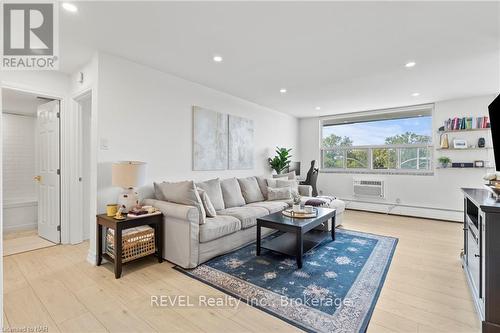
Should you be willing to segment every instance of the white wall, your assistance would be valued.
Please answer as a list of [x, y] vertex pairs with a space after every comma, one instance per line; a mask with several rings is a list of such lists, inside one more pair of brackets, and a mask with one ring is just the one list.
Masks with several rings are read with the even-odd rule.
[[[435, 169], [433, 176], [396, 175], [364, 175], [354, 174], [320, 173], [318, 180], [318, 189], [324, 193], [334, 195], [347, 201], [347, 208], [361, 209], [407, 215], [460, 221], [462, 217], [462, 195], [460, 191], [460, 187], [482, 187], [482, 178], [487, 169]], [[435, 103], [433, 119], [433, 128], [435, 132], [442, 124], [444, 120], [454, 116], [482, 116], [487, 115], [487, 107], [495, 96], [491, 95], [457, 100], [444, 101]], [[320, 161], [319, 145], [320, 141], [320, 129], [319, 118], [306, 118], [300, 120], [300, 149], [303, 168], [313, 159]], [[385, 200], [364, 199], [354, 198], [353, 193], [352, 178], [358, 178], [382, 179], [386, 181], [386, 196]], [[442, 155], [448, 156], [454, 161], [470, 162], [476, 160], [488, 160], [493, 163], [492, 150], [480, 151], [446, 152], [442, 154], [439, 150], [434, 150], [434, 163], [437, 164], [437, 158]], [[449, 134], [450, 142], [453, 137], [466, 139], [477, 145], [477, 137], [484, 136], [487, 140], [487, 145], [491, 147], [491, 135], [489, 131], [482, 132], [476, 132]], [[439, 137], [436, 132], [434, 139], [435, 148], [439, 147]], [[359, 201], [369, 201], [374, 203], [361, 202]]]
[[37, 201], [36, 185], [33, 179], [36, 173], [35, 166], [35, 128], [36, 122], [34, 117], [9, 114], [4, 113], [3, 118], [2, 132], [3, 148], [3, 197], [5, 202], [14, 202]]
[[[148, 182], [164, 180], [183, 180], [188, 179], [201, 180], [216, 177], [236, 177], [269, 173], [267, 158], [273, 154], [273, 148], [278, 145], [293, 148], [296, 156], [298, 145], [298, 120], [291, 116], [268, 109], [241, 99], [118, 57], [103, 54], [99, 57], [98, 120], [99, 151], [98, 156], [98, 212], [104, 212], [106, 203], [116, 202], [120, 189], [111, 187], [111, 162], [122, 160], [140, 160], [148, 163]], [[192, 171], [192, 109], [193, 105], [253, 119], [255, 128], [255, 166], [254, 170], [208, 171]], [[102, 144], [107, 144], [107, 149], [103, 149]]]

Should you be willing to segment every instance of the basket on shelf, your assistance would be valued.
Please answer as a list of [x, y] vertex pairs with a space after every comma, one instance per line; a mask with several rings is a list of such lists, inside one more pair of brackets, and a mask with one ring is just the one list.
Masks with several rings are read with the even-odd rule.
[[[141, 226], [139, 227], [122, 230], [122, 261], [123, 263], [142, 257], [155, 253], [155, 240], [154, 229], [148, 226]], [[114, 230], [108, 229], [106, 237], [106, 253], [114, 259]]]

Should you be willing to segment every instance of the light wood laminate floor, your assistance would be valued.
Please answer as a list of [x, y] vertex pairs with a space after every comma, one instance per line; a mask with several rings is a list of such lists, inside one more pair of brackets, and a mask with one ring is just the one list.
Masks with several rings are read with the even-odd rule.
[[44, 248], [49, 247], [57, 245], [56, 244], [44, 239], [38, 235], [37, 229], [30, 229], [28, 230], [10, 232], [3, 235], [3, 256], [6, 256], [20, 253]]
[[[115, 281], [110, 263], [96, 268], [86, 262], [88, 243], [73, 246], [65, 245], [4, 257], [4, 326], [13, 328], [47, 325], [50, 332], [279, 332], [298, 331], [294, 327], [255, 308], [242, 304], [238, 308], [162, 307], [150, 307], [150, 295], [197, 295], [224, 296], [221, 292], [175, 271], [169, 262], [158, 264], [153, 258], [126, 265], [121, 279]], [[368, 331], [373, 332], [478, 332], [480, 328], [459, 259], [462, 237], [460, 224], [445, 222], [351, 211], [346, 211], [344, 228], [398, 237], [399, 241], [384, 287], [376, 306]]]

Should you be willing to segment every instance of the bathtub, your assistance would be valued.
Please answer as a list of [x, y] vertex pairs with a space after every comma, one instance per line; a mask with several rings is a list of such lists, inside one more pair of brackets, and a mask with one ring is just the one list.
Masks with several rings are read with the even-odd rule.
[[3, 232], [31, 229], [36, 229], [37, 227], [38, 203], [36, 199], [29, 200], [28, 198], [23, 200], [5, 200], [3, 203]]

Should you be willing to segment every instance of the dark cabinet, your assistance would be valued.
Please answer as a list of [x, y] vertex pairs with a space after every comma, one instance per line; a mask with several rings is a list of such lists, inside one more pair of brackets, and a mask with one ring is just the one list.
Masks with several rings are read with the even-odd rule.
[[475, 189], [463, 188], [464, 198], [464, 249], [462, 263], [478, 314], [482, 322], [482, 331], [500, 333], [500, 202], [491, 196], [490, 192], [484, 189]]

